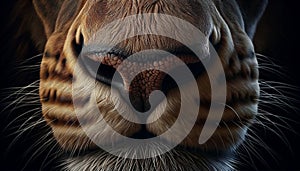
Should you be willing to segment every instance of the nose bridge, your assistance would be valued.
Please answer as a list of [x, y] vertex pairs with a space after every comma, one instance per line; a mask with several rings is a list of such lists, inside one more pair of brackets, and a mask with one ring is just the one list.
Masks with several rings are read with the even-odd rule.
[[[175, 13], [175, 11], [179, 10], [183, 7], [183, 3], [187, 0], [180, 0], [182, 1], [174, 0], [173, 1], [167, 0], [122, 0], [121, 2], [124, 8], [123, 7], [124, 12], [125, 12], [130, 15], [146, 13]], [[108, 4], [108, 6], [113, 6], [115, 5], [115, 1], [114, 4]]]
[[121, 19], [133, 15], [151, 13], [156, 13], [169, 15], [177, 17], [186, 20], [191, 23], [197, 25], [199, 18], [194, 16], [201, 16], [201, 20], [206, 19], [206, 18], [202, 9], [205, 8], [205, 4], [198, 3], [193, 1], [193, 3], [189, 2], [191, 0], [112, 0], [108, 1], [87, 2], [89, 7], [85, 9], [88, 10], [87, 18], [92, 19], [86, 23], [100, 22], [98, 21], [107, 23], [117, 19]]
[[[203, 14], [203, 11], [197, 10], [189, 4], [187, 0], [119, 0], [112, 0], [108, 1], [98, 1], [96, 2], [88, 1], [85, 10], [87, 12], [81, 12], [82, 17], [77, 17], [83, 19], [78, 22], [80, 26], [80, 31], [76, 31], [83, 37], [85, 45], [95, 44], [95, 40], [101, 46], [108, 46], [110, 47], [117, 46], [121, 49], [125, 49], [130, 55], [145, 50], [150, 49], [171, 50], [186, 44], [181, 41], [181, 39], [192, 44], [197, 44], [199, 39], [198, 36], [192, 36], [196, 33], [187, 33], [186, 30], [190, 30], [188, 26], [182, 23], [186, 22], [192, 24], [207, 36], [211, 26], [210, 21], [208, 16]], [[127, 19], [135, 21], [126, 23], [122, 22]], [[173, 17], [185, 21], [183, 22], [178, 22], [178, 20], [174, 20]], [[126, 39], [120, 42], [116, 42], [122, 39], [122, 35]], [[172, 38], [169, 37], [171, 31], [173, 33]], [[193, 3], [198, 7], [200, 3]], [[135, 17], [136, 14], [144, 17]], [[139, 35], [145, 31], [145, 35]], [[159, 36], [163, 34], [169, 36]], [[136, 35], [138, 36], [131, 37], [131, 35]]]

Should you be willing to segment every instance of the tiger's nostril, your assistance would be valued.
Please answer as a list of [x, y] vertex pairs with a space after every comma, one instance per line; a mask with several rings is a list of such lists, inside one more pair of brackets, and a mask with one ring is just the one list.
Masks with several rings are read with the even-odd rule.
[[[87, 70], [90, 75], [98, 81], [108, 85], [110, 86], [121, 87], [123, 82], [123, 81], [120, 75], [113, 66], [109, 65], [113, 62], [97, 61], [89, 58], [84, 55], [83, 55], [79, 57], [79, 61], [82, 66]], [[114, 82], [112, 82], [113, 76], [114, 78]]]

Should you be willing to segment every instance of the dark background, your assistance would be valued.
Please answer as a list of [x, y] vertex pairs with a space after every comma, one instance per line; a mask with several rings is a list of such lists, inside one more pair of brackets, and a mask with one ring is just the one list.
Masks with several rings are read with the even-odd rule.
[[[261, 71], [261, 78], [265, 80], [270, 80], [284, 83], [296, 86], [295, 90], [287, 89], [282, 89], [283, 94], [293, 98], [298, 101], [291, 102], [294, 110], [289, 109], [285, 112], [279, 109], [281, 107], [270, 107], [269, 111], [277, 116], [289, 118], [288, 124], [292, 128], [281, 128], [282, 133], [278, 130], [275, 129], [275, 134], [270, 131], [264, 132], [264, 129], [260, 127], [261, 131], [257, 131], [258, 136], [272, 149], [274, 156], [273, 158], [263, 147], [257, 147], [257, 153], [261, 155], [261, 159], [253, 159], [257, 166], [258, 170], [300, 170], [300, 135], [299, 137], [300, 129], [299, 125], [300, 121], [299, 109], [300, 109], [299, 99], [300, 91], [300, 75], [299, 34], [296, 33], [300, 31], [297, 23], [299, 20], [299, 7], [297, 1], [288, 0], [284, 1], [280, 0], [269, 0], [269, 5], [258, 27], [255, 41], [256, 51], [261, 54], [265, 55], [282, 68], [272, 67], [283, 75], [272, 72]], [[288, 144], [284, 143], [282, 140], [285, 136], [288, 140]], [[280, 124], [287, 125], [274, 118], [272, 119]], [[266, 160], [267, 166], [262, 160]], [[280, 134], [280, 139], [276, 134]], [[250, 162], [250, 157], [246, 159]], [[250, 171], [254, 169], [246, 169]]]
[[[300, 49], [298, 41], [300, 31], [297, 26], [299, 21], [299, 8], [297, 1], [287, 0], [270, 0], [269, 5], [265, 14], [259, 25], [256, 37], [254, 42], [258, 53], [265, 55], [282, 68], [280, 69], [274, 66], [275, 70], [283, 73], [283, 78], [273, 72], [261, 72], [261, 79], [282, 82], [300, 87]], [[300, 160], [298, 159], [300, 154], [300, 134], [300, 129], [299, 125], [300, 121], [299, 113], [300, 105], [298, 102], [291, 102], [296, 110], [289, 109], [285, 112], [276, 108], [267, 109], [272, 113], [278, 116], [289, 118], [292, 121], [287, 121], [291, 128], [282, 128], [281, 131], [275, 129], [276, 133], [266, 130], [258, 125], [256, 133], [272, 150], [274, 155], [271, 155], [269, 151], [263, 147], [257, 146], [252, 150], [257, 153], [256, 156], [260, 155], [262, 157], [245, 157], [245, 162], [250, 164], [240, 167], [241, 170], [294, 170], [300, 170]], [[15, 145], [13, 149], [4, 155], [7, 147], [11, 140], [11, 138], [7, 136], [7, 132], [4, 133], [0, 131], [0, 150], [1, 155], [0, 162], [0, 170], [6, 170], [6, 168], [13, 168], [19, 170], [26, 160], [21, 153], [31, 144], [33, 140], [21, 141]], [[6, 41], [13, 35], [3, 34], [3, 30], [11, 20], [8, 14], [12, 9], [12, 4], [15, 2], [6, 0], [0, 2], [1, 25], [0, 36], [1, 34], [0, 46], [5, 47]], [[7, 54], [3, 48], [1, 48], [0, 66], [1, 74], [0, 87], [6, 87], [10, 84], [8, 80], [11, 80], [11, 74], [10, 69], [12, 66], [3, 54]], [[299, 88], [293, 90], [289, 89], [284, 90], [288, 96], [292, 97], [299, 100]], [[7, 123], [7, 119], [4, 119], [4, 114], [1, 114], [0, 120], [0, 128], [4, 128]], [[40, 165], [43, 160], [36, 159], [33, 163], [29, 164], [29, 168], [33, 168]], [[283, 134], [288, 140], [288, 144], [285, 143], [276, 134], [277, 133]], [[274, 117], [274, 121], [282, 124], [282, 122]], [[1, 106], [3, 108], [4, 102]], [[32, 132], [38, 132], [40, 130]]]
[[[270, 146], [274, 153], [274, 158], [262, 148], [258, 148], [257, 151], [267, 162], [270, 168], [269, 168], [261, 163], [262, 159], [255, 159], [255, 161], [258, 165], [259, 170], [300, 170], [300, 135], [299, 137], [300, 129], [299, 125], [300, 121], [299, 112], [300, 107], [299, 100], [300, 75], [299, 34], [296, 33], [300, 31], [297, 23], [299, 20], [299, 7], [297, 1], [288, 0], [284, 1], [280, 0], [269, 0], [269, 5], [266, 12], [263, 17], [258, 28], [255, 41], [256, 50], [257, 52], [267, 56], [282, 68], [274, 67], [274, 69], [284, 74], [281, 76], [273, 72], [265, 73], [261, 71], [261, 79], [270, 80], [290, 84], [296, 86], [296, 90], [287, 89], [282, 91], [286, 94], [292, 93], [286, 96], [295, 98], [298, 102], [292, 102], [292, 106], [296, 109], [294, 110], [288, 109], [288, 112], [284, 112], [275, 107], [273, 110], [268, 109], [272, 113], [281, 117], [287, 117], [291, 121], [287, 121], [291, 128], [285, 129], [281, 129], [283, 135], [287, 137], [289, 144], [287, 144], [280, 140], [275, 134], [270, 132], [271, 131], [265, 133], [261, 128], [261, 132], [257, 132], [266, 144]], [[277, 121], [282, 124], [283, 123], [275, 119], [273, 120]], [[281, 134], [278, 130], [275, 132]], [[294, 134], [291, 130], [295, 132]]]

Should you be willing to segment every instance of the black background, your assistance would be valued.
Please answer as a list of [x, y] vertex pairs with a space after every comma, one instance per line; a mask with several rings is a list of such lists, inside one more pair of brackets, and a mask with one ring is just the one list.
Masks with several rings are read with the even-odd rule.
[[[294, 95], [289, 95], [299, 101], [300, 80], [299, 35], [296, 33], [300, 31], [297, 23], [299, 20], [299, 7], [296, 1], [269, 0], [269, 5], [266, 12], [263, 17], [258, 28], [255, 41], [255, 44], [257, 52], [266, 55], [283, 69], [276, 69], [285, 74], [281, 78], [278, 74], [270, 73], [264, 74], [261, 71], [261, 77], [266, 80], [270, 80], [287, 83], [296, 86], [297, 91], [286, 90], [286, 92], [290, 92]], [[271, 168], [260, 164], [261, 159], [256, 159], [255, 162], [258, 163], [260, 170], [300, 170], [300, 138], [298, 134], [300, 133], [299, 120], [299, 108], [300, 110], [299, 102], [296, 102], [292, 105], [297, 109], [296, 111], [290, 110], [287, 112], [280, 111], [275, 108], [271, 112], [279, 116], [290, 118], [289, 124], [296, 133], [292, 133], [291, 129], [282, 129], [283, 133], [287, 138], [289, 142], [288, 145], [282, 142], [277, 136], [270, 132], [264, 133], [262, 129], [261, 133], [258, 131], [259, 136], [263, 138], [264, 142], [271, 147], [274, 152], [277, 161], [261, 148], [256, 149], [266, 161]], [[291, 150], [289, 150], [289, 146], [291, 146]]]
[[[282, 78], [273, 73], [262, 73], [261, 77], [264, 79], [282, 82], [294, 85], [295, 86], [300, 87], [300, 55], [299, 37], [300, 31], [297, 25], [299, 21], [299, 8], [296, 1], [270, 0], [269, 5], [265, 14], [259, 25], [255, 42], [257, 52], [267, 56], [283, 68], [282, 71], [286, 77]], [[300, 170], [300, 159], [298, 159], [300, 154], [300, 136], [296, 134], [300, 132], [299, 121], [300, 123], [299, 111], [289, 110], [285, 113], [274, 108], [273, 114], [286, 117], [293, 121], [289, 123], [293, 130], [287, 129], [282, 129], [283, 133], [287, 138], [290, 144], [288, 145], [281, 141], [279, 137], [270, 131], [265, 131], [261, 128], [262, 131], [257, 131], [257, 134], [273, 150], [275, 156], [270, 155], [263, 147], [256, 147], [255, 150], [260, 154], [262, 158], [257, 158], [253, 157], [253, 163], [249, 157], [244, 160], [250, 164], [240, 168], [242, 170], [254, 170], [253, 164], [255, 165], [257, 170]], [[9, 154], [3, 155], [11, 139], [7, 137], [7, 133], [1, 132], [0, 141], [1, 141], [0, 152], [1, 153], [0, 170], [5, 170], [7, 168], [19, 170], [19, 165], [25, 164], [20, 160], [25, 160], [27, 159], [22, 159], [21, 154], [31, 141], [25, 141], [25, 144], [19, 143]], [[1, 28], [5, 28], [10, 19], [8, 14], [11, 10], [14, 1], [1, 1], [1, 8], [0, 12], [1, 16]], [[12, 79], [9, 76], [10, 65], [7, 61], [2, 59], [5, 56], [1, 55], [1, 79], [1, 87], [6, 87], [8, 84], [6, 80]], [[1, 42], [0, 46], [4, 46], [8, 35], [1, 34]], [[291, 92], [294, 98], [299, 99], [299, 91], [293, 90], [285, 90]], [[3, 114], [1, 114], [0, 128], [3, 128], [7, 122], [4, 118]], [[34, 165], [39, 165], [41, 161], [37, 160], [29, 166], [35, 169]], [[300, 109], [299, 103], [293, 103], [294, 108]], [[2, 54], [5, 49], [1, 48]], [[262, 159], [266, 161], [266, 165], [262, 160]]]

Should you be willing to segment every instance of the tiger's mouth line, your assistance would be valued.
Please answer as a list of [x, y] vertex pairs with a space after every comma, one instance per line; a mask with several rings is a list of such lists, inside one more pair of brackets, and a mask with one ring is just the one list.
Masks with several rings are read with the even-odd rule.
[[[168, 152], [168, 153], [172, 153], [175, 152], [175, 154], [182, 153], [193, 156], [205, 156], [209, 158], [210, 157], [214, 158], [219, 157], [224, 157], [232, 155], [233, 151], [230, 149], [225, 150], [225, 149], [212, 150], [208, 149], [204, 149], [192, 147], [187, 147], [189, 146], [178, 144], [175, 148]], [[108, 153], [102, 149], [98, 147], [94, 147], [96, 148], [88, 149], [82, 149], [74, 151], [67, 151], [63, 152], [67, 155], [70, 154], [70, 155], [79, 157], [81, 156], [90, 155], [94, 153], [101, 153], [114, 156], [112, 154]], [[137, 160], [135, 159], [124, 159], [127, 160]], [[180, 158], [182, 156], [178, 155], [176, 155]], [[73, 154], [75, 153], [76, 155]]]

